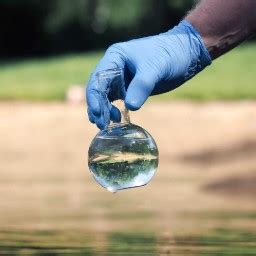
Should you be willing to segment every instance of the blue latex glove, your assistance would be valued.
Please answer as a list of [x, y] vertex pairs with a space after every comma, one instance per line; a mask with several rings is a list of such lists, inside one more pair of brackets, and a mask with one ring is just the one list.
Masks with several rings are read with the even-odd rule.
[[193, 26], [188, 22], [184, 20], [168, 32], [157, 35], [115, 44], [109, 47], [104, 56], [99, 63], [91, 77], [87, 87], [86, 94], [89, 120], [97, 125], [99, 129], [104, 129], [109, 124], [110, 120], [118, 121], [120, 117], [119, 113], [112, 105], [109, 99], [114, 98], [110, 93], [115, 93], [111, 88], [99, 87], [96, 78], [96, 73], [103, 70], [118, 68], [124, 68], [125, 76], [125, 86], [127, 90], [125, 98], [126, 107], [131, 110], [138, 110], [150, 95], [158, 94], [170, 91], [176, 88], [205, 68], [207, 65], [211, 64], [211, 58], [200, 36]]

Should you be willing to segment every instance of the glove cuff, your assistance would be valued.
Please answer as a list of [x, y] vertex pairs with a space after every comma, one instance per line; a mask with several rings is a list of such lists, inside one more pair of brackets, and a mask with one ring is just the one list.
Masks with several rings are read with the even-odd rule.
[[191, 62], [185, 75], [184, 79], [185, 81], [191, 78], [198, 73], [204, 69], [204, 68], [212, 63], [212, 60], [210, 55], [204, 43], [202, 38], [199, 33], [188, 21], [184, 20], [183, 20], [178, 24], [177, 29], [178, 29], [184, 33], [185, 32], [187, 36], [190, 43], [190, 48]]

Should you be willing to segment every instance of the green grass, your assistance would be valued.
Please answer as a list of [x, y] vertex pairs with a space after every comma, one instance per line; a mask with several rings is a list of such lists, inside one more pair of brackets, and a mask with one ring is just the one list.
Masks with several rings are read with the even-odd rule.
[[[66, 90], [71, 86], [75, 84], [85, 84], [91, 72], [102, 55], [102, 52], [89, 53], [76, 55], [70, 55], [45, 59], [30, 60], [8, 63], [0, 63], [0, 100], [27, 100], [40, 101], [61, 100], [65, 99]], [[213, 64], [204, 71], [181, 87], [172, 92], [151, 98], [161, 100], [180, 99], [187, 99], [204, 101], [209, 100], [229, 100], [256, 99], [256, 65], [255, 58], [256, 44], [249, 44], [240, 47], [213, 62]]]
[[255, 58], [256, 44], [252, 44], [248, 45], [244, 45], [230, 52], [216, 60], [208, 67], [205, 70], [189, 81], [184, 85], [172, 92], [158, 96], [156, 97], [163, 100], [168, 99], [189, 99], [205, 101], [210, 100], [233, 100], [252, 99], [256, 99], [256, 65]]
[[86, 53], [88, 54], [71, 55], [34, 60], [29, 60], [11, 63], [0, 63], [0, 100], [17, 100], [40, 101], [64, 100], [67, 89], [71, 86], [76, 84], [83, 85], [88, 80], [90, 73], [96, 65], [102, 54], [100, 53]]

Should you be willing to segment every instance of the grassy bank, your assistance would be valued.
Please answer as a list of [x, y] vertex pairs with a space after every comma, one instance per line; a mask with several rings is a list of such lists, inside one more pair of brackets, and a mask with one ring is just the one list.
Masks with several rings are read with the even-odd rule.
[[0, 64], [0, 100], [23, 100], [40, 101], [61, 100], [65, 99], [66, 92], [69, 87], [76, 84], [83, 85], [89, 77], [90, 73], [102, 55], [101, 53], [86, 53], [88, 54], [70, 55], [58, 57], [53, 57], [45, 59], [31, 60], [9, 63], [4, 63]]
[[[85, 84], [92, 70], [102, 55], [102, 52], [89, 53], [76, 55], [70, 55], [37, 60], [30, 60], [15, 62], [0, 63], [0, 100], [23, 100], [40, 101], [63, 100], [67, 89], [71, 86], [77, 84]], [[203, 72], [180, 88], [173, 92], [152, 98], [161, 100], [176, 99], [211, 100], [227, 100], [256, 99], [255, 77], [256, 67], [255, 56], [256, 44], [242, 46], [227, 54], [223, 57], [217, 60]]]
[[244, 45], [226, 54], [213, 62], [214, 63], [184, 85], [173, 92], [159, 96], [160, 99], [168, 99], [173, 98], [178, 99], [211, 100], [233, 100], [252, 99], [256, 99], [256, 65], [255, 58], [256, 44]]

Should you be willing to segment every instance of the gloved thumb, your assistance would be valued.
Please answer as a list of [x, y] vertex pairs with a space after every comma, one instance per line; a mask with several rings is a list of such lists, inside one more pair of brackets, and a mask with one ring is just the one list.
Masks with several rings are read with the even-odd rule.
[[132, 81], [130, 83], [128, 87], [125, 99], [125, 104], [128, 109], [134, 111], [140, 109], [141, 107], [150, 95], [152, 92], [154, 88], [157, 81], [156, 77], [152, 74], [146, 74], [141, 72], [137, 72], [134, 77]]

